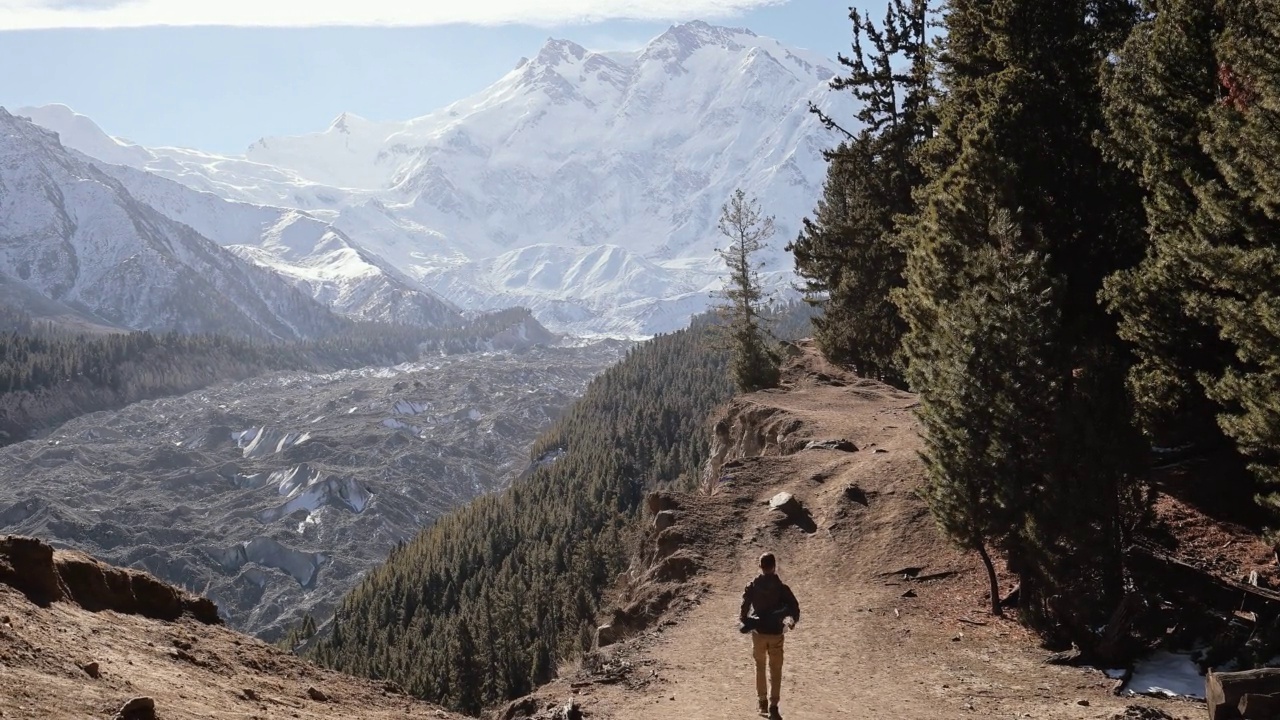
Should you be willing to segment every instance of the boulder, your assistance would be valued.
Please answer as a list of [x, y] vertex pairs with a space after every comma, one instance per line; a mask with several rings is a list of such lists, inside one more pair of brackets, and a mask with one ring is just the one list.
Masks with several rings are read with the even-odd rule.
[[116, 714], [116, 720], [155, 720], [156, 716], [155, 709], [155, 702], [152, 697], [136, 697], [126, 702]]
[[615, 644], [621, 640], [624, 634], [624, 629], [619, 626], [611, 624], [607, 624], [598, 627], [596, 634], [596, 643], [597, 647], [602, 648]]
[[654, 520], [654, 527], [656, 531], [660, 532], [675, 525], [676, 523], [676, 514], [670, 510], [664, 510], [657, 513]]
[[663, 511], [674, 510], [678, 509], [679, 505], [675, 498], [665, 493], [654, 491], [647, 496], [646, 505], [648, 510], [651, 515], [656, 515]]
[[780, 511], [789, 516], [799, 514], [802, 510], [802, 506], [798, 499], [790, 493], [782, 492], [774, 496], [769, 502], [771, 510]]
[[308, 687], [306, 693], [309, 698], [317, 702], [326, 702], [330, 699], [324, 692], [314, 687]]
[[524, 718], [530, 718], [537, 714], [540, 708], [537, 700], [532, 697], [525, 697], [510, 702], [502, 712], [497, 717], [501, 720], [518, 720]]
[[98, 662], [94, 661], [81, 666], [81, 669], [90, 677], [94, 679], [99, 679], [101, 676], [100, 664]]

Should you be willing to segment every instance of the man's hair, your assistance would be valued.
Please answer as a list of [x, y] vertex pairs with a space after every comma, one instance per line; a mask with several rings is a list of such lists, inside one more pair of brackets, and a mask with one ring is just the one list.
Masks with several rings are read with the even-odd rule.
[[759, 564], [762, 570], [771, 570], [776, 569], [776, 559], [773, 553], [767, 552], [760, 555]]

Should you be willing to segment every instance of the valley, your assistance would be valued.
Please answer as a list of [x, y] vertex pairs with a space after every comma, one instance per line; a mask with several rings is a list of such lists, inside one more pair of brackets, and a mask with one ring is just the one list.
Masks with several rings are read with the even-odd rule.
[[160, 578], [214, 599], [231, 626], [272, 639], [310, 613], [320, 618], [398, 543], [405, 542], [448, 510], [503, 487], [529, 467], [529, 446], [578, 396], [592, 377], [622, 356], [628, 344], [610, 342], [428, 358], [411, 364], [322, 374], [278, 373], [76, 418], [44, 437], [0, 448], [0, 533], [32, 535], [124, 565], [146, 569]]

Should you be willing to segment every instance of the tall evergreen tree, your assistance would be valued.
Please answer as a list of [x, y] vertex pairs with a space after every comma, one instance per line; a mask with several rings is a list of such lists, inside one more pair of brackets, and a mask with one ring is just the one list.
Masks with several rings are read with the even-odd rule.
[[[1139, 359], [1128, 382], [1147, 429], [1161, 443], [1194, 443], [1210, 451], [1233, 439], [1265, 484], [1280, 483], [1280, 329], [1275, 319], [1280, 309], [1280, 221], [1275, 210], [1280, 199], [1280, 174], [1273, 159], [1280, 150], [1279, 76], [1280, 7], [1257, 0], [1148, 0], [1145, 17], [1117, 57], [1108, 78], [1108, 112], [1115, 155], [1141, 173], [1145, 191], [1149, 244], [1143, 264], [1108, 281], [1107, 297]], [[1280, 496], [1268, 488], [1258, 499], [1280, 510]]]
[[[921, 209], [903, 231], [909, 245], [906, 289], [896, 295], [909, 326], [904, 342], [911, 385], [921, 393], [922, 415], [946, 418], [945, 408], [960, 402], [959, 391], [969, 392], [968, 401], [998, 405], [1020, 395], [1047, 399], [1029, 415], [1053, 421], [1001, 424], [999, 416], [959, 415], [934, 432], [996, 434], [1004, 448], [1037, 448], [1047, 459], [1028, 463], [1012, 488], [1002, 490], [1016, 515], [1010, 520], [1009, 563], [1021, 576], [1023, 609], [1047, 628], [1073, 617], [1086, 618], [1102, 610], [1122, 592], [1123, 498], [1130, 497], [1133, 430], [1126, 407], [1105, 401], [1123, 394], [1124, 359], [1113, 323], [1096, 299], [1106, 275], [1137, 262], [1140, 251], [1140, 209], [1137, 186], [1129, 175], [1103, 159], [1094, 137], [1103, 127], [1099, 71], [1132, 24], [1135, 9], [1125, 0], [951, 0], [938, 64], [945, 94], [938, 107], [939, 130], [920, 155], [929, 182], [917, 196]], [[1021, 366], [1038, 368], [1023, 387], [1012, 377], [957, 387], [933, 381], [955, 360], [955, 337], [975, 339], [981, 351], [1005, 347], [1025, 329], [990, 302], [972, 304], [970, 294], [1002, 275], [985, 270], [992, 247], [1008, 258], [1027, 258], [1053, 292], [1053, 307], [1036, 309], [1044, 324], [1028, 340], [1045, 337], [1014, 354]], [[932, 454], [933, 476], [963, 485], [981, 482], [963, 475], [980, 471], [971, 464], [949, 465], [946, 455]], [[1006, 213], [1014, 226], [1001, 231]]]
[[758, 254], [775, 232], [774, 217], [764, 215], [757, 200], [748, 198], [740, 188], [723, 207], [718, 228], [729, 244], [717, 252], [728, 266], [729, 274], [724, 289], [718, 293], [725, 303], [718, 308], [720, 314], [726, 321], [732, 349], [731, 373], [740, 392], [749, 392], [777, 386], [779, 376], [779, 358], [762, 324], [762, 312], [768, 297], [762, 284]]
[[854, 8], [849, 11], [853, 29], [852, 55], [838, 57], [848, 74], [831, 81], [832, 91], [851, 93], [859, 104], [856, 133], [841, 127], [841, 121], [813, 108], [830, 128], [839, 129], [848, 140], [826, 155], [830, 164], [823, 194], [812, 219], [806, 218], [798, 238], [786, 247], [794, 254], [797, 273], [805, 279], [804, 290], [810, 301], [822, 306], [823, 315], [814, 320], [816, 342], [830, 360], [851, 365], [863, 374], [901, 380], [900, 344], [905, 325], [890, 296], [893, 289], [902, 287], [905, 255], [895, 236], [896, 217], [914, 213], [913, 192], [924, 180], [914, 155], [920, 144], [932, 134], [933, 118], [930, 49], [926, 34], [929, 18], [928, 0], [892, 0], [883, 23], [878, 26]]
[[1048, 275], [1048, 260], [1038, 242], [1017, 237], [1021, 230], [1007, 211], [996, 216], [991, 232], [998, 245], [978, 249], [971, 271], [973, 281], [947, 313], [934, 335], [939, 359], [921, 368], [930, 400], [919, 413], [926, 440], [925, 459], [929, 477], [925, 495], [934, 516], [953, 540], [980, 555], [988, 574], [992, 614], [1002, 615], [997, 574], [990, 551], [993, 546], [1008, 550], [1016, 544], [1029, 495], [1047, 473], [1051, 449], [1034, 441], [1051, 434], [1055, 418], [1053, 410], [1058, 389], [1051, 366], [1045, 360], [1055, 355], [1054, 332], [1058, 322], [1057, 292]]
[[1143, 19], [1106, 69], [1105, 110], [1111, 133], [1107, 146], [1110, 156], [1131, 170], [1142, 180], [1149, 242], [1143, 262], [1108, 279], [1104, 296], [1111, 310], [1120, 317], [1119, 334], [1131, 344], [1137, 359], [1127, 381], [1141, 422], [1156, 444], [1172, 446], [1194, 443], [1209, 450], [1227, 443], [1215, 420], [1220, 408], [1207, 397], [1200, 373], [1215, 373], [1230, 361], [1231, 348], [1221, 340], [1212, 322], [1193, 311], [1194, 296], [1206, 289], [1208, 280], [1196, 267], [1204, 249], [1220, 242], [1217, 230], [1195, 223], [1199, 189], [1220, 179], [1217, 169], [1201, 145], [1201, 137], [1210, 127], [1210, 112], [1219, 100], [1218, 64], [1212, 42], [1222, 27], [1213, 8], [1217, 0], [1147, 0]]
[[1197, 224], [1225, 240], [1203, 249], [1199, 264], [1202, 275], [1212, 279], [1211, 286], [1193, 296], [1193, 310], [1212, 323], [1233, 353], [1232, 362], [1216, 374], [1205, 374], [1209, 395], [1225, 408], [1219, 423], [1247, 457], [1260, 480], [1268, 486], [1259, 500], [1280, 512], [1280, 162], [1280, 7], [1269, 0], [1220, 0], [1217, 6], [1224, 25], [1217, 44], [1221, 100], [1211, 109], [1209, 129], [1203, 137], [1205, 147], [1222, 178], [1202, 189]]

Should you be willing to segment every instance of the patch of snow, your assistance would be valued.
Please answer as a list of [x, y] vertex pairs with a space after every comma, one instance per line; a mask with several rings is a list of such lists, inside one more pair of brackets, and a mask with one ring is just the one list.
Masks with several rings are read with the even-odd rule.
[[1141, 695], [1161, 695], [1173, 697], [1180, 696], [1202, 699], [1205, 697], [1205, 678], [1190, 653], [1179, 653], [1160, 651], [1136, 663], [1132, 677], [1125, 689], [1127, 693]]
[[397, 402], [394, 408], [395, 413], [401, 415], [419, 415], [425, 413], [430, 407], [429, 403], [420, 403], [402, 400]]

